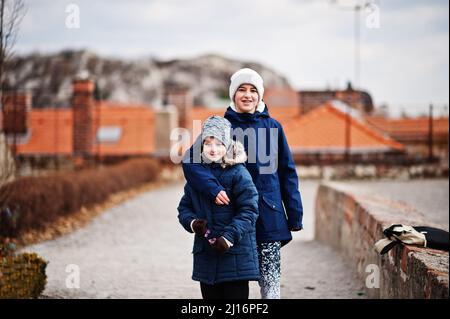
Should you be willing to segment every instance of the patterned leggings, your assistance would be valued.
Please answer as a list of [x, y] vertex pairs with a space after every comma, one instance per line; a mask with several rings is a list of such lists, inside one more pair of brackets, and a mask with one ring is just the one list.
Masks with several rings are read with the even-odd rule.
[[262, 243], [258, 244], [258, 253], [261, 277], [259, 281], [260, 290], [262, 299], [280, 299], [280, 278], [281, 274], [280, 263], [280, 258], [281, 242], [273, 242], [269, 243]]

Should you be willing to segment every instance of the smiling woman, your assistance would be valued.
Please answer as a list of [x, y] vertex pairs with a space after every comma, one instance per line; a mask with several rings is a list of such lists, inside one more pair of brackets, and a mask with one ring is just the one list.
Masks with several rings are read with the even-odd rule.
[[229, 89], [230, 100], [232, 101], [230, 105], [237, 113], [249, 113], [253, 114], [256, 110], [263, 112], [265, 105], [262, 99], [264, 92], [263, 78], [254, 70], [247, 68], [243, 68], [233, 74], [231, 78], [231, 83]]
[[235, 96], [235, 100], [236, 110], [240, 113], [254, 113], [256, 109], [257, 104], [259, 101], [259, 97], [258, 92], [254, 86], [249, 84], [243, 84], [237, 89]]

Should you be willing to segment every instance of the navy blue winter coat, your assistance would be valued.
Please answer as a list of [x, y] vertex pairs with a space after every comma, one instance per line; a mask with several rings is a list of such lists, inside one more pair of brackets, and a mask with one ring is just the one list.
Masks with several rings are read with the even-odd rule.
[[179, 221], [186, 230], [192, 233], [191, 222], [197, 218], [207, 219], [207, 227], [212, 231], [208, 238], [223, 236], [234, 245], [222, 255], [211, 247], [206, 238], [195, 233], [193, 251], [194, 259], [192, 279], [208, 284], [214, 284], [227, 281], [246, 280], [258, 280], [260, 276], [256, 243], [255, 226], [258, 215], [258, 193], [249, 173], [243, 164], [245, 160], [245, 154], [244, 147], [238, 142], [233, 142], [234, 156], [228, 158], [226, 167], [216, 164], [200, 164], [213, 175], [224, 188], [229, 196], [232, 204], [228, 205], [218, 205], [207, 195], [202, 191], [197, 191], [188, 184], [185, 185], [184, 194], [178, 208], [178, 215]]
[[[293, 238], [289, 230], [303, 228], [302, 220], [303, 214], [303, 209], [301, 197], [298, 187], [298, 178], [292, 156], [281, 124], [269, 116], [267, 105], [263, 112], [247, 113], [238, 113], [229, 106], [224, 117], [231, 122], [235, 139], [243, 143], [248, 156], [246, 167], [251, 175], [259, 194], [259, 216], [256, 227], [257, 243], [281, 241], [283, 246]], [[201, 165], [192, 161], [192, 146], [183, 159], [183, 171], [188, 184], [195, 190], [206, 192], [212, 200], [219, 192], [225, 188], [215, 176]], [[255, 135], [245, 133], [249, 128], [254, 130]], [[256, 154], [256, 160], [252, 159], [252, 154]]]

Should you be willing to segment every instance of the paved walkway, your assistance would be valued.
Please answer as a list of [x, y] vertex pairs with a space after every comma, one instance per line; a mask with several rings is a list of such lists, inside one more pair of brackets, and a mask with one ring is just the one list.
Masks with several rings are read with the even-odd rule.
[[[36, 252], [49, 261], [47, 268], [48, 282], [43, 296], [50, 298], [201, 298], [199, 284], [191, 280], [192, 262], [191, 248], [193, 237], [178, 224], [176, 207], [183, 191], [183, 184], [174, 184], [141, 195], [109, 210], [94, 220], [86, 227], [66, 236], [50, 241], [27, 247], [23, 250]], [[304, 221], [306, 230], [296, 234], [294, 240], [282, 249], [282, 298], [362, 298], [359, 293], [363, 291], [363, 284], [342, 257], [326, 246], [312, 240], [313, 218], [312, 212], [317, 182], [304, 182], [301, 187], [305, 209]], [[251, 282], [250, 298], [259, 298], [259, 288], [256, 282]], [[76, 286], [76, 282], [70, 280], [79, 268], [80, 288], [67, 288], [67, 284]]]

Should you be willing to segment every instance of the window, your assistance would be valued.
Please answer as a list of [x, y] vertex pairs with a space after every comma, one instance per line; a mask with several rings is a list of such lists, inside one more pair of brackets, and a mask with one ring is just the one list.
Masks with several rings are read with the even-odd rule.
[[97, 138], [97, 143], [117, 143], [120, 139], [122, 135], [122, 127], [116, 126], [103, 126], [105, 127], [100, 127], [97, 131], [96, 140]]

